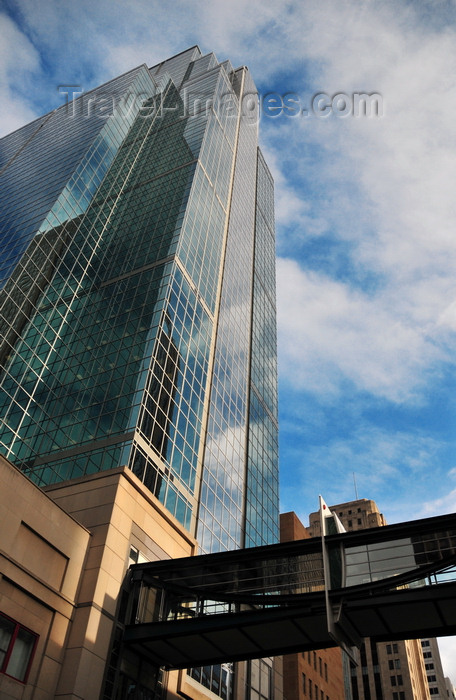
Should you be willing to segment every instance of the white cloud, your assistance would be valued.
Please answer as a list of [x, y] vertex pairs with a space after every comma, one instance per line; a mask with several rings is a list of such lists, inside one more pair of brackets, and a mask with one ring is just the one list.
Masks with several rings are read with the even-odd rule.
[[429, 364], [443, 359], [443, 355], [427, 337], [421, 328], [409, 324], [397, 314], [397, 308], [389, 308], [381, 298], [372, 297], [324, 275], [302, 269], [296, 261], [279, 258], [277, 271], [278, 293], [279, 362], [283, 378], [293, 384], [318, 393], [338, 392], [347, 380], [360, 391], [367, 391], [394, 401], [401, 401], [414, 397], [424, 379], [423, 375]]
[[[334, 475], [333, 483], [327, 485], [329, 489], [345, 489], [344, 499], [352, 498], [353, 484], [346, 476], [355, 474], [360, 496], [376, 499], [380, 507], [382, 493], [393, 483], [395, 487], [396, 497], [387, 505], [391, 513], [401, 512], [404, 520], [419, 516], [411, 514], [407, 517], [404, 513], [404, 485], [409, 483], [408, 492], [405, 497], [410, 504], [405, 508], [409, 514], [414, 502], [410, 497], [411, 493], [425, 481], [427, 474], [435, 459], [439, 445], [431, 438], [404, 431], [390, 431], [361, 423], [357, 429], [349, 435], [338, 435], [323, 445], [317, 445], [311, 449], [306, 460], [306, 467], [314, 473], [312, 478], [319, 479], [323, 489], [325, 480], [321, 473], [322, 470]], [[393, 515], [387, 519], [392, 521]], [[394, 520], [399, 520], [396, 514]]]
[[[456, 179], [456, 161], [453, 156], [456, 137], [452, 116], [456, 111], [456, 88], [451, 78], [456, 62], [455, 26], [442, 29], [422, 24], [416, 10], [387, 3], [356, 6], [347, 2], [325, 2], [317, 6], [306, 3], [294, 7], [294, 22], [280, 28], [288, 33], [287, 56], [290, 66], [297, 54], [296, 35], [300, 37], [301, 55], [314, 59], [313, 83], [329, 93], [354, 90], [378, 91], [385, 97], [386, 115], [378, 119], [291, 120], [266, 124], [266, 151], [276, 180], [279, 239], [287, 254], [298, 260], [303, 242], [329, 234], [332, 240], [350, 244], [349, 254], [352, 270], [343, 284], [332, 277], [331, 271], [323, 266], [320, 274], [305, 272], [306, 260], [302, 259], [301, 270], [289, 261], [279, 263], [279, 278], [282, 372], [292, 366], [302, 384], [318, 392], [335, 391], [344, 377], [361, 389], [397, 401], [415, 397], [437, 364], [454, 354], [456, 239], [454, 235], [456, 204], [452, 187]], [[356, 272], [376, 278], [378, 288], [363, 295], [357, 288]]]
[[438, 639], [438, 643], [444, 672], [445, 675], [450, 677], [453, 685], [456, 685], [456, 639], [453, 637], [443, 637]]
[[442, 497], [428, 501], [425, 501], [421, 506], [421, 517], [429, 517], [446, 513], [452, 513], [456, 512], [456, 489], [452, 489]]
[[27, 121], [32, 120], [35, 116], [27, 94], [31, 86], [31, 76], [39, 69], [40, 60], [37, 52], [31, 43], [10, 18], [4, 14], [0, 14], [0, 35], [3, 39], [0, 43], [0, 101], [2, 109], [1, 132], [8, 133]]

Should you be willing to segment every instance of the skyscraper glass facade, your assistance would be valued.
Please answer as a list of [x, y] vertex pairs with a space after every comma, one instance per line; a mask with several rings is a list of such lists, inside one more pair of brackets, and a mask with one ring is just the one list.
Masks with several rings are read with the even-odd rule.
[[255, 86], [247, 68], [237, 69], [194, 47], [150, 69], [143, 65], [78, 98], [0, 140], [1, 245], [0, 275], [0, 451], [41, 486], [126, 465], [185, 527], [197, 536], [203, 552], [268, 543], [278, 540], [278, 485], [273, 183], [258, 146], [258, 109]]

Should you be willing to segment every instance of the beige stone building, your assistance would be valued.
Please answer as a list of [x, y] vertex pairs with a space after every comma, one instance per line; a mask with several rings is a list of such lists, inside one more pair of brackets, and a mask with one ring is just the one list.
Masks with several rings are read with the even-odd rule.
[[447, 700], [454, 700], [456, 697], [456, 691], [453, 684], [451, 679], [449, 677], [445, 677], [446, 695]]
[[[8, 461], [0, 456], [0, 512], [2, 537], [0, 549], [0, 697], [4, 700], [96, 700], [109, 694], [114, 670], [109, 663], [115, 648], [122, 589], [128, 566], [138, 560], [152, 560], [191, 555], [196, 552], [196, 541], [127, 468], [120, 468], [47, 487], [45, 492], [36, 486]], [[184, 694], [196, 698], [209, 696], [183, 672], [173, 672], [167, 677], [169, 699]], [[125, 658], [124, 663], [129, 663], [130, 686], [135, 663], [139, 686], [147, 675], [139, 660]]]
[[448, 697], [448, 690], [442, 666], [438, 644], [436, 638], [423, 638], [421, 641], [422, 652], [427, 678], [431, 700], [446, 700]]
[[[421, 651], [421, 640], [413, 640], [376, 643], [366, 638], [359, 651], [359, 662], [357, 666], [350, 661], [350, 689], [352, 700], [426, 700], [430, 698], [425, 668]], [[366, 499], [357, 500], [330, 506], [331, 511], [336, 513], [347, 531], [383, 526], [387, 524], [374, 501]], [[320, 536], [320, 516], [317, 511], [309, 515], [309, 530], [313, 536]]]

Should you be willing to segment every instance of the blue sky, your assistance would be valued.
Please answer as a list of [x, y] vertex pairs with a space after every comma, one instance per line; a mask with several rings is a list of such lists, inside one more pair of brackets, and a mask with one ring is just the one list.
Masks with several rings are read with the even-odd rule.
[[[456, 198], [454, 194], [456, 178], [456, 4], [446, 0], [404, 2], [336, 0], [273, 2], [267, 0], [192, 2], [119, 1], [5, 0], [0, 4], [0, 74], [1, 134], [7, 133], [62, 102], [56, 86], [77, 83], [87, 90], [141, 63], [152, 65], [194, 44], [236, 65], [249, 65], [261, 95], [293, 93], [309, 116], [261, 116], [261, 143], [276, 182], [280, 396], [281, 510], [294, 510], [306, 524], [309, 512], [317, 509], [319, 492], [330, 504], [362, 497], [375, 499], [389, 523], [455, 511], [456, 501]], [[381, 95], [383, 116], [315, 115], [309, 108], [316, 93], [353, 95], [356, 91]], [[456, 644], [448, 639], [442, 647], [445, 667], [456, 683]]]

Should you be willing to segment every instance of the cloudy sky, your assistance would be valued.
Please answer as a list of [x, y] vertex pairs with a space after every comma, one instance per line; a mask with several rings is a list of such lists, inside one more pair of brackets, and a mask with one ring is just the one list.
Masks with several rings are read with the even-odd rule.
[[[81, 85], [85, 91], [141, 63], [152, 65], [194, 44], [224, 60], [249, 65], [265, 105], [261, 121], [261, 143], [276, 182], [281, 452], [281, 510], [295, 510], [306, 524], [321, 492], [329, 504], [358, 498], [374, 498], [390, 523], [454, 511], [456, 503], [456, 196], [456, 5], [450, 0], [381, 1], [329, 0], [310, 1], [224, 0], [181, 2], [94, 0], [3, 0], [0, 4], [0, 74], [1, 134], [8, 132], [62, 103], [57, 85]], [[356, 93], [377, 94], [378, 111], [370, 116], [354, 116], [351, 98]], [[300, 110], [267, 111], [269, 93], [291, 97]], [[445, 667], [456, 683], [456, 643], [448, 639], [442, 648]]]

